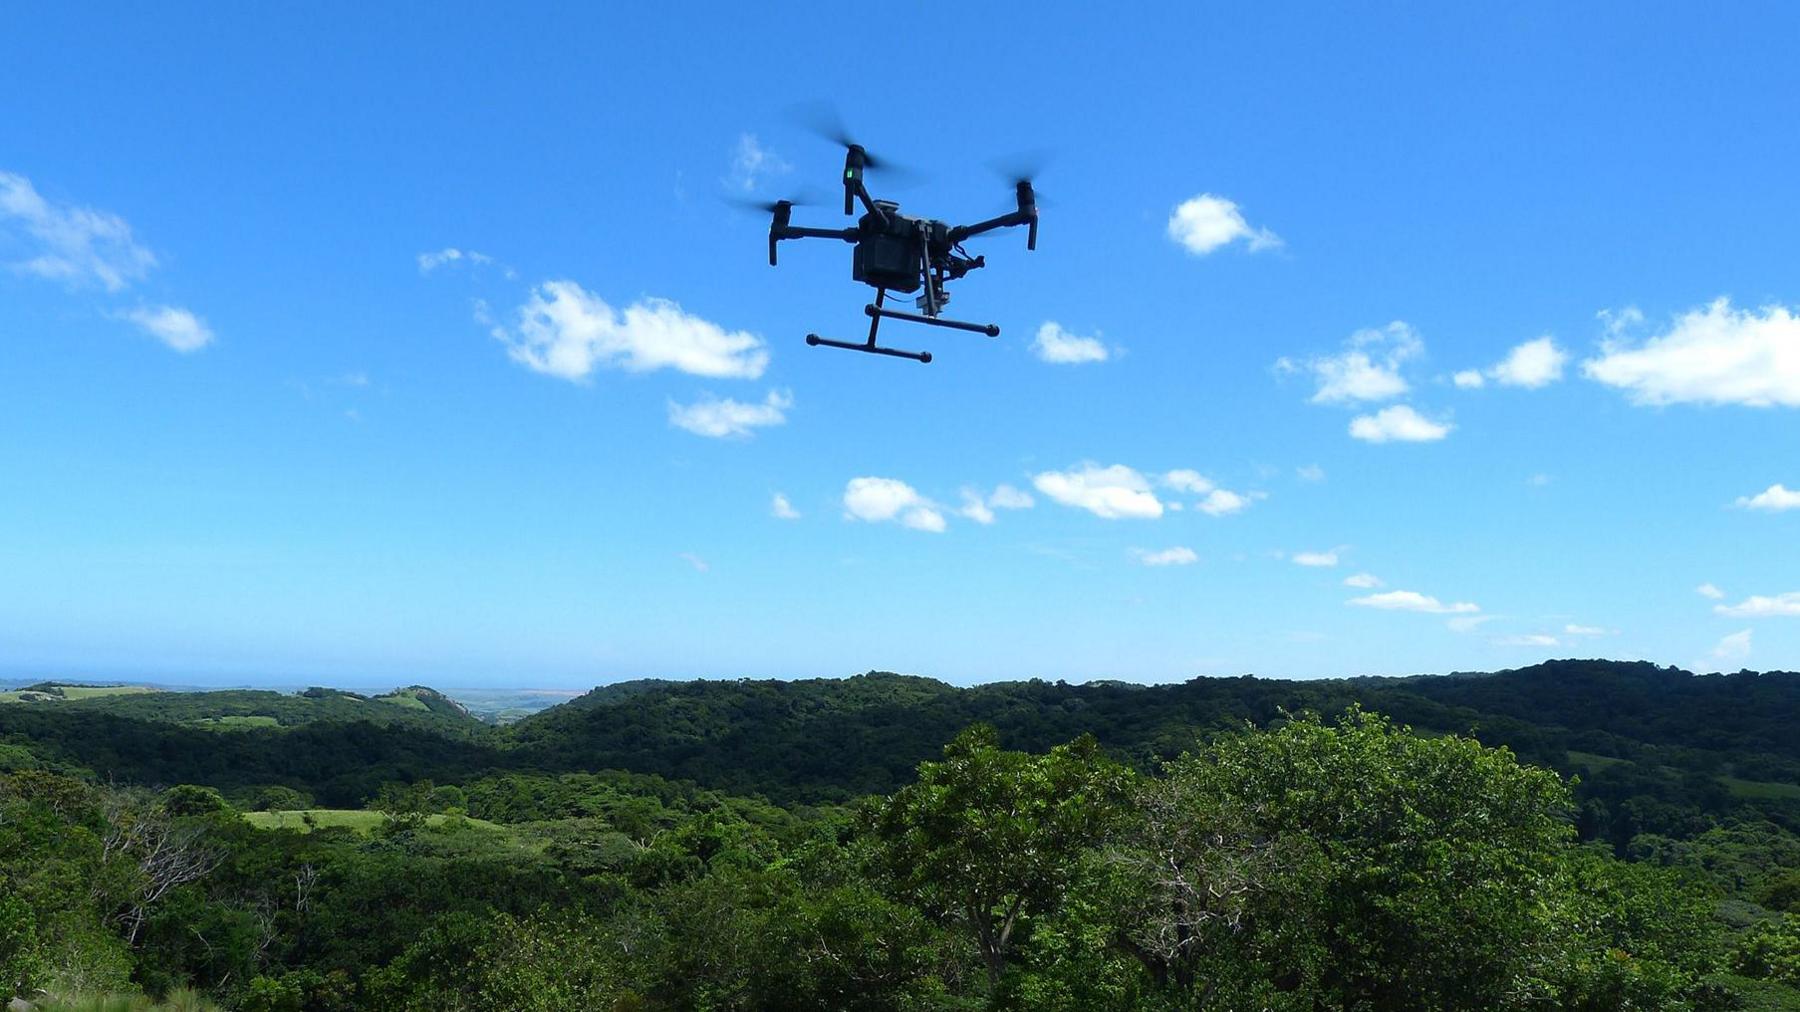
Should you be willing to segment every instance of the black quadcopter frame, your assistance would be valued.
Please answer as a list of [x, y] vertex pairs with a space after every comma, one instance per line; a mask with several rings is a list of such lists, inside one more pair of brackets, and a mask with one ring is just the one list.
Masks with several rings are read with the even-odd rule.
[[[883, 318], [887, 318], [998, 337], [1000, 327], [942, 318], [940, 314], [949, 297], [943, 286], [986, 264], [984, 256], [968, 257], [959, 245], [969, 237], [1006, 227], [1028, 225], [1027, 248], [1035, 251], [1038, 218], [1035, 194], [1028, 178], [1015, 182], [1017, 210], [970, 225], [950, 226], [935, 220], [901, 217], [896, 203], [873, 200], [862, 179], [870, 160], [862, 145], [848, 144], [843, 180], [845, 215], [853, 214], [859, 202], [866, 211], [856, 227], [833, 229], [791, 225], [792, 201], [775, 203], [769, 237], [769, 264], [777, 265], [777, 243], [790, 239], [827, 238], [858, 244], [853, 277], [878, 289], [875, 301], [863, 308], [870, 321], [867, 339], [861, 343], [828, 339], [815, 334], [806, 335], [806, 344], [911, 359], [925, 364], [933, 360], [930, 351], [910, 352], [877, 344], [878, 328]], [[887, 291], [921, 291], [915, 314], [886, 307]]]

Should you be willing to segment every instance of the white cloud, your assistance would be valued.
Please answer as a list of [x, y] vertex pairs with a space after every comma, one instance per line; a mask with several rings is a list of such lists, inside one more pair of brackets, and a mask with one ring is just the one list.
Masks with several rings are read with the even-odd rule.
[[1715, 660], [1740, 661], [1747, 658], [1752, 653], [1752, 642], [1753, 630], [1745, 629], [1736, 633], [1724, 636], [1712, 650], [1711, 655]]
[[1317, 551], [1297, 552], [1291, 556], [1291, 560], [1294, 564], [1306, 567], [1326, 568], [1338, 566], [1339, 562], [1339, 549], [1332, 549], [1327, 551]]
[[1041, 361], [1054, 364], [1077, 364], [1103, 362], [1109, 360], [1110, 352], [1107, 346], [1097, 337], [1078, 336], [1066, 330], [1054, 321], [1047, 321], [1041, 325], [1031, 346], [1033, 352]]
[[1277, 369], [1284, 371], [1308, 370], [1313, 374], [1318, 386], [1310, 402], [1321, 404], [1347, 404], [1362, 401], [1383, 401], [1405, 394], [1411, 388], [1399, 372], [1402, 364], [1423, 354], [1423, 341], [1415, 330], [1403, 321], [1395, 321], [1382, 328], [1367, 328], [1356, 332], [1347, 339], [1345, 350], [1336, 355], [1316, 357], [1297, 364], [1286, 358], [1277, 362]]
[[116, 214], [73, 205], [53, 203], [38, 193], [29, 179], [20, 175], [0, 171], [0, 236], [10, 231], [27, 249], [27, 258], [8, 265], [21, 272], [78, 286], [94, 283], [114, 293], [146, 275], [157, 263], [155, 256], [134, 238], [130, 225]]
[[1150, 484], [1138, 471], [1123, 465], [1102, 466], [1092, 463], [1086, 463], [1068, 471], [1047, 471], [1034, 476], [1033, 483], [1039, 492], [1064, 505], [1084, 509], [1106, 519], [1137, 518], [1156, 518], [1162, 515], [1165, 506], [1150, 490]]
[[977, 490], [966, 488], [961, 493], [964, 503], [957, 511], [960, 515], [981, 525], [991, 525], [995, 520], [995, 514]]
[[762, 339], [746, 331], [729, 331], [684, 311], [674, 301], [646, 297], [619, 311], [571, 281], [551, 281], [538, 286], [519, 310], [516, 330], [495, 327], [493, 335], [507, 345], [510, 357], [532, 370], [571, 380], [585, 380], [597, 366], [644, 372], [667, 368], [705, 377], [757, 379], [763, 374], [770, 358]]
[[770, 391], [762, 403], [749, 403], [728, 399], [719, 399], [708, 395], [693, 404], [682, 405], [670, 400], [667, 405], [670, 424], [695, 434], [713, 438], [748, 438], [758, 428], [777, 426], [785, 423], [787, 410], [793, 406], [792, 395], [784, 391]]
[[785, 520], [799, 520], [802, 515], [794, 508], [786, 495], [777, 491], [772, 497], [770, 511], [773, 517]]
[[1696, 592], [1702, 596], [1714, 600], [1719, 600], [1725, 597], [1724, 591], [1709, 582], [1700, 585], [1696, 588]]
[[1771, 596], [1753, 595], [1735, 605], [1715, 605], [1714, 610], [1717, 614], [1734, 617], [1800, 617], [1800, 592], [1790, 592]]
[[1246, 509], [1256, 501], [1266, 497], [1265, 493], [1255, 492], [1243, 494], [1224, 489], [1213, 489], [1195, 507], [1210, 516], [1219, 517], [1239, 513]]
[[1773, 512], [1779, 512], [1794, 509], [1800, 509], [1800, 490], [1790, 490], [1778, 482], [1755, 496], [1739, 497], [1735, 502], [1736, 507]]
[[1468, 634], [1478, 631], [1481, 626], [1496, 619], [1498, 616], [1470, 614], [1463, 614], [1448, 620], [1445, 625], [1450, 631], [1462, 634]]
[[1168, 236], [1195, 255], [1203, 255], [1236, 241], [1243, 240], [1252, 252], [1281, 246], [1281, 239], [1266, 228], [1251, 228], [1235, 202], [1206, 192], [1185, 201], [1175, 208], [1167, 224]]
[[1133, 553], [1143, 565], [1154, 567], [1191, 565], [1198, 562], [1198, 555], [1190, 548], [1183, 546], [1175, 546], [1161, 550], [1153, 551], [1134, 548]]
[[912, 529], [940, 533], [946, 529], [946, 521], [938, 506], [905, 483], [895, 479], [872, 477], [857, 477], [847, 483], [843, 499], [846, 518], [874, 523], [894, 521]]
[[1617, 338], [1629, 330], [1644, 322], [1645, 316], [1637, 306], [1628, 306], [1620, 310], [1601, 309], [1595, 316], [1600, 320], [1608, 336]]
[[994, 510], [1019, 510], [1032, 508], [1036, 501], [1028, 494], [1008, 484], [1000, 484], [991, 494], [984, 495], [978, 488], [966, 487], [961, 490], [963, 505], [956, 511], [961, 515], [977, 523], [984, 525], [992, 524], [996, 518]]
[[741, 191], [748, 192], [755, 190], [765, 177], [785, 173], [791, 170], [791, 166], [770, 150], [762, 146], [757, 136], [751, 132], [740, 135], [733, 152], [730, 183]]
[[1488, 370], [1486, 375], [1502, 385], [1536, 389], [1561, 379], [1568, 356], [1548, 335], [1515, 346], [1505, 359]]
[[1408, 405], [1392, 405], [1372, 415], [1357, 416], [1349, 425], [1349, 434], [1354, 438], [1373, 443], [1384, 443], [1393, 441], [1412, 442], [1428, 442], [1444, 439], [1454, 427], [1448, 423], [1435, 421], [1424, 417]]
[[453, 247], [447, 247], [440, 250], [417, 254], [416, 259], [420, 274], [429, 274], [441, 267], [455, 264], [464, 260], [479, 265], [488, 265], [495, 262], [492, 257], [474, 250], [464, 250]]
[[1800, 322], [1786, 306], [1770, 305], [1756, 311], [1733, 309], [1728, 299], [1720, 298], [1705, 308], [1693, 310], [1677, 318], [1667, 331], [1638, 345], [1614, 336], [1602, 342], [1602, 354], [1581, 364], [1586, 377], [1626, 391], [1633, 403], [1648, 405], [1687, 403], [1800, 407]]
[[1215, 488], [1214, 483], [1196, 471], [1189, 469], [1179, 469], [1166, 472], [1160, 479], [1162, 484], [1178, 491], [1202, 496]]
[[1033, 508], [1035, 500], [1027, 493], [1008, 484], [1000, 484], [988, 498], [988, 505], [993, 508], [1013, 510]]
[[1457, 388], [1467, 389], [1479, 389], [1485, 385], [1485, 378], [1479, 370], [1470, 369], [1456, 372], [1451, 379]]
[[1314, 464], [1300, 467], [1296, 469], [1296, 475], [1302, 481], [1315, 483], [1326, 481], [1326, 472], [1318, 465]]
[[1470, 602], [1442, 603], [1437, 598], [1412, 591], [1394, 590], [1353, 599], [1348, 604], [1384, 610], [1397, 610], [1418, 612], [1430, 614], [1467, 614], [1481, 611], [1478, 606]]
[[1495, 645], [1506, 646], [1541, 647], [1555, 646], [1559, 645], [1559, 641], [1555, 636], [1544, 634], [1524, 634], [1499, 638], [1494, 640]]
[[1342, 582], [1344, 586], [1360, 589], [1375, 589], [1384, 585], [1383, 581], [1372, 574], [1365, 572], [1361, 572], [1345, 578]]
[[693, 553], [688, 552], [678, 553], [678, 558], [687, 563], [697, 572], [704, 573], [710, 571], [710, 566], [704, 559]]
[[205, 347], [214, 340], [214, 334], [204, 321], [186, 309], [168, 306], [147, 306], [124, 312], [119, 316], [135, 324], [147, 333], [170, 348], [183, 353], [190, 353]]
[[1602, 627], [1588, 626], [1571, 623], [1564, 626], [1564, 634], [1571, 636], [1601, 636], [1613, 634], [1608, 630]]

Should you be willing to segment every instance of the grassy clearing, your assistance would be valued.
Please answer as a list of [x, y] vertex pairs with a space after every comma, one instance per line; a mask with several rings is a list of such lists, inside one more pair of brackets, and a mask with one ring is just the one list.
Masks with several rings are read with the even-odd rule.
[[1754, 781], [1725, 776], [1720, 776], [1719, 781], [1725, 785], [1735, 797], [1766, 800], [1800, 800], [1800, 786], [1793, 783]]
[[1569, 763], [1589, 772], [1616, 765], [1625, 760], [1593, 753], [1571, 750], [1567, 752]]
[[38, 686], [0, 692], [0, 703], [13, 702], [52, 702], [60, 700], [87, 699], [108, 696], [145, 694], [159, 691], [150, 687], [137, 685], [95, 686], [58, 683], [42, 683], [42, 687]]
[[52, 998], [38, 1006], [43, 1012], [217, 1012], [217, 1006], [197, 992], [183, 989], [171, 992], [161, 1003], [143, 995], [94, 995]]
[[[377, 811], [341, 809], [309, 809], [307, 810], [255, 812], [245, 813], [245, 818], [255, 827], [261, 829], [291, 829], [307, 833], [315, 828], [344, 827], [363, 834], [372, 833], [382, 825], [387, 816]], [[504, 826], [486, 820], [464, 817], [461, 821], [470, 827], [504, 833], [508, 831]], [[426, 825], [434, 827], [443, 826], [447, 816], [435, 814], [426, 817]]]
[[65, 699], [85, 699], [106, 696], [148, 694], [159, 690], [139, 685], [97, 686], [59, 685]]
[[196, 726], [224, 729], [262, 727], [279, 727], [280, 723], [275, 717], [264, 715], [228, 715], [224, 716], [202, 718], [191, 723]]
[[429, 707], [421, 700], [410, 694], [397, 694], [374, 697], [375, 701], [423, 711], [429, 711]]

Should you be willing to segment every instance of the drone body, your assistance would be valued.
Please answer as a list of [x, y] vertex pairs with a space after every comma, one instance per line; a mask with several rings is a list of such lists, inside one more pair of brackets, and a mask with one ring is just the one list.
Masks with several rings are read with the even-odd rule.
[[[985, 265], [985, 257], [967, 255], [960, 243], [972, 236], [1006, 227], [1029, 225], [1027, 249], [1035, 249], [1038, 218], [1035, 193], [1028, 178], [1013, 182], [1018, 210], [971, 225], [952, 225], [944, 221], [900, 214], [898, 203], [872, 198], [863, 181], [864, 170], [878, 165], [861, 145], [847, 143], [843, 181], [845, 215], [854, 214], [859, 203], [865, 210], [854, 228], [828, 229], [792, 225], [793, 201], [778, 201], [770, 206], [773, 216], [769, 234], [769, 264], [777, 265], [777, 246], [780, 241], [804, 238], [830, 238], [853, 243], [852, 278], [877, 289], [876, 300], [864, 308], [871, 321], [866, 340], [860, 343], [832, 340], [809, 333], [806, 343], [931, 362], [931, 353], [904, 351], [876, 344], [880, 320], [887, 318], [998, 336], [999, 326], [944, 319], [940, 314], [950, 297], [945, 285]], [[921, 293], [915, 298], [916, 314], [886, 307], [888, 292]]]

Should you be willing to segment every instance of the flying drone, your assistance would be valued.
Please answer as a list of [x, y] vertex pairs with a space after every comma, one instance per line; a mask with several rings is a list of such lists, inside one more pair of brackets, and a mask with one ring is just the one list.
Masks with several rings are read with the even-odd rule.
[[[777, 247], [781, 241], [808, 238], [834, 239], [854, 244], [852, 278], [876, 289], [875, 300], [863, 308], [870, 321], [866, 340], [859, 343], [807, 334], [806, 344], [932, 362], [930, 351], [906, 351], [877, 344], [878, 329], [883, 318], [996, 336], [1000, 327], [945, 318], [941, 315], [951, 296], [945, 285], [987, 265], [984, 256], [969, 256], [961, 244], [972, 236], [1008, 227], [1028, 226], [1027, 250], [1035, 250], [1038, 221], [1037, 199], [1029, 176], [1012, 179], [1016, 210], [970, 225], [952, 225], [944, 221], [901, 214], [898, 202], [873, 199], [863, 180], [866, 169], [880, 171], [889, 165], [839, 132], [830, 138], [846, 148], [842, 181], [844, 215], [854, 214], [859, 204], [864, 211], [854, 227], [835, 229], [793, 225], [790, 216], [797, 201], [781, 200], [761, 206], [772, 213], [768, 247], [770, 266], [777, 266]], [[891, 308], [886, 304], [889, 293], [914, 294], [915, 313]]]

